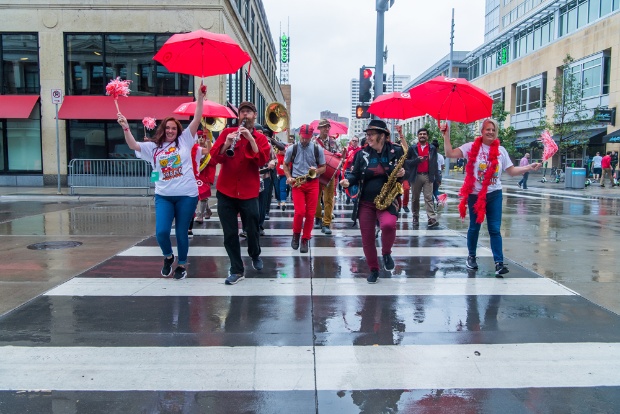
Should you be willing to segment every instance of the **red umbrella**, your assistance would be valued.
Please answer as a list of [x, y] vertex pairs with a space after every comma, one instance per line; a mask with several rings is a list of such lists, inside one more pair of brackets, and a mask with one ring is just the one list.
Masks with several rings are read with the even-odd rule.
[[420, 109], [419, 105], [416, 101], [412, 100], [409, 93], [397, 92], [393, 92], [378, 97], [371, 103], [368, 112], [385, 119], [400, 119], [402, 120], [418, 116], [422, 116], [427, 113], [424, 109]]
[[[348, 127], [344, 124], [333, 120], [329, 120], [330, 124], [331, 124], [330, 129], [328, 135], [332, 136], [336, 134], [347, 134], [348, 132]], [[318, 128], [319, 120], [316, 120], [310, 123], [310, 127], [314, 129], [313, 130], [314, 134], [319, 132]]]
[[227, 35], [208, 32], [204, 30], [197, 30], [189, 33], [177, 34], [170, 37], [153, 58], [162, 64], [171, 72], [187, 74], [202, 77], [234, 73], [246, 63], [251, 60], [249, 54], [245, 51]]
[[[235, 118], [237, 117], [232, 110], [225, 106], [209, 100], [204, 100], [204, 103], [202, 115], [204, 117], [212, 117]], [[196, 101], [186, 103], [182, 104], [173, 111], [173, 113], [181, 115], [192, 116], [194, 115], [196, 108]]]
[[409, 92], [412, 98], [422, 110], [438, 120], [448, 120], [457, 122], [468, 123], [491, 116], [492, 112], [493, 100], [484, 90], [473, 85], [463, 78], [450, 78], [439, 76], [413, 88]]

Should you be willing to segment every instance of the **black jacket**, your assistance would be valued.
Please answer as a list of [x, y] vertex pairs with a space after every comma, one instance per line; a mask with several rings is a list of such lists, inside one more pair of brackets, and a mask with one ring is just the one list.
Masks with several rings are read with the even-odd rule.
[[[420, 162], [418, 158], [418, 144], [410, 145], [405, 165], [406, 172], [405, 176], [410, 183], [414, 183], [417, 175], [417, 168]], [[428, 173], [430, 182], [434, 182], [438, 177], [438, 172], [437, 149], [432, 144], [427, 144], [429, 147], [429, 169]]]

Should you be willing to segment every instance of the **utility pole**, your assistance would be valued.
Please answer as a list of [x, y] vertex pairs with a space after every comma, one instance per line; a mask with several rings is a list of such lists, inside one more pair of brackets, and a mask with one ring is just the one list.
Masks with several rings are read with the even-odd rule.
[[[376, 36], [376, 50], [375, 73], [374, 96], [375, 100], [379, 96], [383, 94], [383, 85], [384, 45], [384, 14], [394, 2], [394, 0], [376, 0], [377, 21]], [[378, 118], [373, 115], [373, 119]]]

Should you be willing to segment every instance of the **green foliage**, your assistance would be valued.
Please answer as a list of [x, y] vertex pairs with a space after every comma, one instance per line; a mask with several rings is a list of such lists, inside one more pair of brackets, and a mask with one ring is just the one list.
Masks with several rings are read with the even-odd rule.
[[507, 128], [504, 127], [504, 123], [510, 113], [504, 109], [504, 101], [494, 104], [492, 112], [492, 117], [499, 122], [498, 138], [500, 139], [501, 144], [507, 151], [511, 158], [516, 159], [520, 158], [522, 154], [515, 146], [516, 136], [516, 132], [514, 128], [510, 126]]
[[[475, 136], [471, 128], [471, 124], [467, 124], [455, 122], [451, 122], [450, 127], [450, 137], [453, 148], [457, 148], [463, 144], [472, 141]], [[436, 122], [427, 122], [424, 126], [429, 132], [429, 138], [430, 142], [436, 139], [439, 143], [439, 152], [443, 154], [444, 152], [444, 146], [443, 137]]]

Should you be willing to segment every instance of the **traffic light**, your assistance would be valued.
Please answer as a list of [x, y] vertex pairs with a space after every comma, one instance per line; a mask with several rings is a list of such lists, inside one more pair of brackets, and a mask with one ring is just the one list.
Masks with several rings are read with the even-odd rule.
[[371, 81], [373, 73], [371, 69], [362, 66], [360, 69], [359, 88], [359, 102], [367, 102], [371, 100], [372, 81]]
[[370, 118], [370, 113], [368, 112], [369, 106], [370, 105], [366, 105], [362, 104], [363, 105], [357, 105], [356, 108], [356, 118], [359, 119], [366, 119]]

